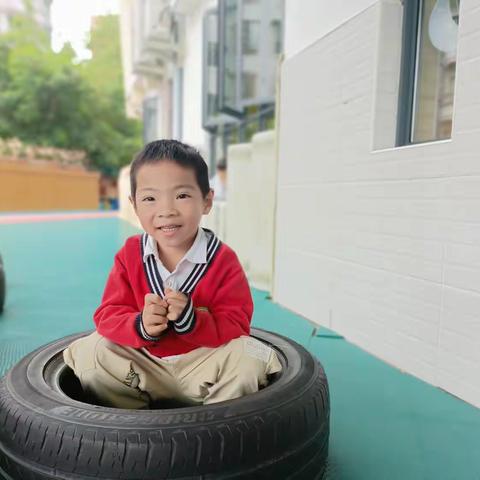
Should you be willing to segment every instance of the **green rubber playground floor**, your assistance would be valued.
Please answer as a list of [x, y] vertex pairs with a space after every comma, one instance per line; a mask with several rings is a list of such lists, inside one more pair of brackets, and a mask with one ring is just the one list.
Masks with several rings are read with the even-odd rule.
[[[254, 325], [289, 336], [309, 349], [322, 363], [329, 379], [331, 399], [331, 430], [328, 480], [480, 480], [480, 410], [442, 391], [391, 367], [352, 345], [334, 333], [323, 329], [312, 338], [312, 325], [301, 317], [272, 303], [265, 292], [253, 290], [255, 305]], [[100, 218], [9, 224], [0, 223], [0, 252], [4, 260], [7, 279], [7, 295], [5, 311], [0, 317], [0, 376], [21, 357], [40, 345], [69, 334], [93, 328], [92, 313], [98, 304], [113, 257], [127, 236], [138, 233], [133, 227], [115, 218]]]

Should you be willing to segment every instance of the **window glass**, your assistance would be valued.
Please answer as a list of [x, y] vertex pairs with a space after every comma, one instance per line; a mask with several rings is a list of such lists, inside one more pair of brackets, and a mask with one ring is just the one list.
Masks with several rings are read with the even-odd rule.
[[241, 76], [241, 98], [243, 106], [255, 102], [260, 95], [258, 80], [261, 71], [262, 39], [262, 28], [264, 28], [261, 22], [262, 14], [262, 9], [261, 0], [247, 0], [243, 2], [242, 19], [242, 52], [241, 65], [242, 69]]
[[[282, 43], [283, 45], [282, 38], [283, 34], [282, 25], [282, 21], [279, 19], [273, 19], [270, 23], [270, 39], [269, 44], [271, 53], [278, 55], [282, 54]], [[278, 3], [277, 5], [279, 8], [280, 6]], [[278, 13], [281, 15], [281, 12]]]
[[204, 90], [206, 94], [206, 117], [211, 118], [217, 114], [217, 95], [218, 53], [218, 36], [217, 27], [218, 19], [216, 11], [211, 11], [206, 16], [204, 24], [205, 51], [204, 66], [205, 71], [204, 74]]
[[417, 52], [415, 87], [413, 99], [413, 113], [411, 133], [411, 143], [451, 138], [455, 79], [456, 71], [459, 0], [423, 0], [420, 8], [418, 21], [420, 28], [419, 42]]
[[148, 143], [157, 139], [158, 139], [157, 126], [157, 116], [158, 108], [157, 110], [158, 97], [152, 97], [144, 100], [143, 105], [143, 122], [144, 126], [143, 130], [144, 136], [144, 143]]
[[224, 47], [224, 89], [223, 100], [225, 105], [234, 108], [237, 106], [237, 100], [238, 96], [237, 89], [237, 75], [239, 74], [238, 39], [237, 27], [238, 25], [238, 4], [237, 0], [225, 0], [225, 24], [224, 36], [225, 40]]
[[243, 20], [242, 25], [242, 50], [244, 55], [251, 55], [258, 54], [259, 49], [260, 37], [260, 21], [254, 20]]
[[219, 65], [219, 50], [218, 27], [218, 10], [208, 10], [204, 17], [203, 32], [204, 43], [203, 58], [203, 127], [207, 129], [211, 129], [222, 123], [228, 123], [232, 121], [231, 117], [219, 112], [219, 94], [218, 87]]
[[241, 76], [242, 80], [241, 99], [243, 107], [257, 104], [274, 102], [275, 93], [275, 82], [278, 57], [282, 50], [282, 44], [283, 32], [282, 28], [283, 14], [283, 0], [244, 0], [242, 7], [242, 39]]
[[220, 0], [220, 20], [219, 83], [220, 87], [219, 104], [220, 110], [241, 118], [246, 114], [246, 110], [249, 106], [273, 103], [275, 99], [275, 86], [277, 63], [283, 48], [283, 20], [284, 0]]
[[242, 97], [245, 99], [251, 98], [255, 98], [257, 93], [257, 83], [258, 77], [255, 73], [243, 71], [242, 76]]

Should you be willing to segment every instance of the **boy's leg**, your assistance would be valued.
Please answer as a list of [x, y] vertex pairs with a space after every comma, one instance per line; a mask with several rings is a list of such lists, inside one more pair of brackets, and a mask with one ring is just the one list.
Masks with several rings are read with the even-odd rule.
[[165, 398], [176, 398], [178, 391], [175, 380], [169, 367], [158, 364], [142, 351], [130, 347], [126, 347], [113, 343], [95, 332], [74, 342], [64, 351], [64, 359], [66, 363], [73, 370], [80, 381], [84, 390], [92, 394], [105, 405], [120, 408], [137, 409], [148, 408], [152, 399]]
[[258, 391], [259, 387], [267, 385], [267, 375], [281, 371], [281, 365], [275, 352], [268, 346], [252, 337], [243, 336], [217, 348], [199, 348], [182, 356], [174, 365], [174, 369], [183, 388], [183, 393], [194, 401], [208, 404], [236, 398]]

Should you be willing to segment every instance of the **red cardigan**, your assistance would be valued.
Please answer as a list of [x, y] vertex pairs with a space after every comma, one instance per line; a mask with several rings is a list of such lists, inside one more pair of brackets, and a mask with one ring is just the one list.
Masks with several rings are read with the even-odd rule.
[[163, 284], [153, 256], [150, 256], [147, 262], [143, 263], [143, 249], [147, 238], [146, 234], [130, 237], [120, 251], [116, 254], [113, 267], [108, 278], [101, 304], [94, 314], [94, 320], [99, 334], [118, 344], [137, 348], [146, 347], [151, 354], [161, 357], [185, 353], [199, 347], [217, 347], [239, 336], [249, 334], [251, 318], [253, 313], [253, 303], [247, 279], [234, 251], [222, 242], [210, 231], [210, 236], [207, 248], [207, 264], [198, 264], [179, 290], [189, 296], [189, 302], [177, 321], [169, 323], [169, 328], [160, 337], [150, 337], [142, 327], [141, 313], [143, 309], [145, 294], [153, 292], [163, 297]]

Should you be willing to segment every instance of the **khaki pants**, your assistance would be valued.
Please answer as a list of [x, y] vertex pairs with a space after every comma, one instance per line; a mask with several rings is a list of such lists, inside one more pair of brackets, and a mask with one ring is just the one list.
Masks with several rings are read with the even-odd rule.
[[144, 349], [136, 349], [116, 344], [95, 333], [75, 341], [64, 352], [64, 361], [73, 370], [80, 381], [84, 390], [94, 395], [102, 404], [119, 408], [131, 408], [135, 409], [148, 408], [152, 401], [156, 402], [165, 399], [172, 399], [189, 404], [208, 404], [232, 399], [255, 392], [262, 386], [267, 385], [267, 375], [281, 371], [281, 366], [276, 354], [270, 347], [251, 337], [244, 336], [233, 340], [217, 348], [202, 347], [177, 357], [163, 360], [150, 354]]

